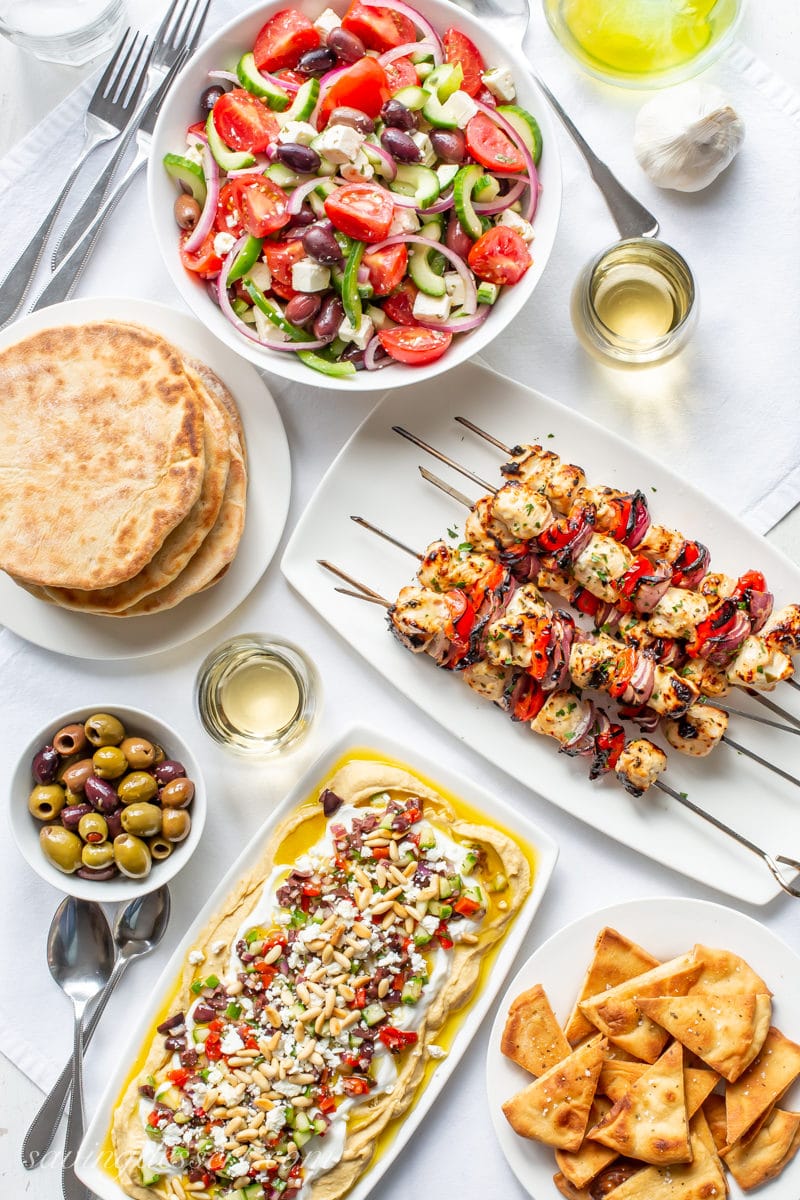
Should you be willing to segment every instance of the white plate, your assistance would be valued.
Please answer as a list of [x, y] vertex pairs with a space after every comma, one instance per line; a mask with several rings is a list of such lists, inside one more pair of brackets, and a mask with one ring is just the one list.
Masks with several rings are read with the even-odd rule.
[[[406, 1115], [390, 1145], [348, 1193], [349, 1200], [364, 1200], [426, 1117], [473, 1038], [495, 998], [531, 924], [546, 889], [559, 853], [555, 842], [536, 825], [512, 810], [499, 796], [489, 794], [458, 774], [448, 771], [367, 727], [358, 726], [346, 732], [313, 764], [260, 829], [208, 899], [174, 953], [153, 990], [151, 1002], [139, 1020], [113, 1072], [88, 1128], [76, 1160], [76, 1173], [101, 1200], [125, 1200], [125, 1193], [98, 1161], [117, 1100], [134, 1059], [151, 1030], [154, 1018], [181, 968], [185, 956], [206, 923], [241, 877], [253, 867], [273, 829], [329, 777], [332, 768], [347, 752], [367, 748], [400, 761], [463, 800], [531, 845], [537, 854], [534, 884], [504, 939], [483, 990], [479, 991], [457, 1032], [449, 1054], [438, 1065], [411, 1111]], [[439, 1120], [445, 1136], [447, 1116], [440, 1114], [430, 1119]]]
[[[251, 366], [212, 337], [195, 318], [163, 305], [138, 299], [102, 297], [73, 300], [29, 314], [0, 333], [0, 351], [45, 328], [107, 319], [140, 323], [206, 363], [222, 379], [236, 399], [244, 427], [250, 464], [259, 464], [249, 471], [245, 528], [235, 560], [220, 583], [164, 612], [130, 619], [73, 612], [36, 599], [0, 571], [0, 620], [8, 629], [35, 644], [56, 652], [85, 659], [114, 660], [140, 657], [170, 649], [202, 634], [227, 617], [251, 592], [268, 565], [278, 545], [285, 524], [290, 499], [291, 469], [288, 444], [282, 422], [269, 390]], [[79, 487], [80, 463], [69, 465]]]
[[[332, 464], [299, 522], [284, 555], [281, 569], [294, 587], [381, 674], [451, 732], [522, 783], [599, 830], [681, 872], [750, 903], [764, 904], [780, 891], [762, 861], [657, 791], [635, 801], [612, 778], [590, 785], [583, 761], [560, 757], [554, 742], [512, 722], [430, 661], [410, 654], [388, 633], [381, 609], [335, 593], [335, 580], [316, 563], [325, 557], [390, 599], [414, 576], [415, 563], [405, 554], [355, 525], [347, 517], [359, 513], [419, 550], [464, 520], [465, 509], [421, 479], [416, 466], [423, 463], [475, 500], [483, 491], [392, 433], [394, 423], [405, 426], [489, 480], [498, 480], [502, 454], [452, 421], [456, 413], [467, 416], [508, 444], [538, 441], [584, 467], [591, 482], [646, 491], [655, 520], [687, 531], [711, 547], [714, 568], [738, 575], [747, 567], [764, 570], [780, 605], [800, 597], [800, 571], [781, 554], [697, 490], [617, 436], [534, 391], [478, 365], [464, 363], [443, 386], [437, 380], [385, 396]], [[800, 809], [795, 788], [721, 745], [707, 760], [690, 760], [671, 750], [667, 782], [770, 851], [797, 858], [800, 847]], [[740, 718], [732, 718], [730, 735], [792, 771], [796, 738]], [[798, 707], [800, 697], [787, 687], [777, 694], [780, 704]], [[730, 703], [762, 711], [740, 691]]]
[[[516, 1135], [501, 1112], [502, 1103], [532, 1080], [530, 1075], [500, 1052], [500, 1042], [510, 1002], [520, 993], [539, 982], [544, 986], [558, 1021], [563, 1024], [570, 1013], [601, 927], [612, 926], [664, 961], [688, 951], [696, 943], [728, 949], [742, 956], [773, 990], [773, 1023], [793, 1040], [800, 1039], [800, 1019], [795, 998], [800, 994], [800, 958], [782, 941], [762, 924], [728, 907], [694, 899], [659, 897], [628, 902], [596, 911], [561, 929], [539, 948], [518, 971], [499, 1006], [490, 1037], [487, 1059], [487, 1087], [490, 1111], [498, 1140], [509, 1164], [523, 1187], [536, 1200], [559, 1200], [552, 1179], [557, 1170], [552, 1149]], [[800, 1195], [800, 1159], [798, 1155], [777, 1180], [757, 1192], [765, 1200], [783, 1200]], [[795, 1083], [781, 1102], [781, 1108], [795, 1109], [800, 1101], [800, 1083]], [[727, 1175], [733, 1200], [745, 1196], [731, 1175]]]

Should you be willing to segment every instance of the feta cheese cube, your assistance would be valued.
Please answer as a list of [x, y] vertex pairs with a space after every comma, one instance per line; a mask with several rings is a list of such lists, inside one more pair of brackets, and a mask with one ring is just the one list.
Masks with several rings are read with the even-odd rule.
[[487, 88], [501, 103], [509, 103], [514, 101], [516, 94], [513, 78], [510, 68], [506, 67], [493, 67], [482, 74], [482, 81]]
[[247, 277], [265, 294], [271, 288], [271, 270], [266, 262], [260, 261], [254, 264], [247, 273]]
[[202, 166], [202, 152], [200, 146], [192, 134], [190, 137], [187, 137], [187, 147], [183, 155], [183, 157], [199, 166]]
[[348, 182], [359, 182], [363, 180], [371, 178], [374, 174], [374, 169], [363, 149], [359, 149], [354, 160], [350, 163], [341, 164], [340, 173]]
[[356, 158], [364, 140], [364, 135], [349, 126], [336, 124], [328, 127], [313, 140], [313, 148], [329, 162], [337, 165], [347, 162], [353, 162]]
[[374, 326], [372, 321], [367, 315], [362, 315], [361, 322], [356, 330], [346, 315], [339, 327], [338, 336], [344, 341], [354, 343], [358, 349], [365, 349], [374, 334]]
[[413, 315], [418, 318], [428, 318], [438, 320], [446, 320], [450, 313], [451, 299], [447, 292], [441, 297], [430, 296], [420, 290], [416, 296], [413, 307]]
[[460, 307], [464, 304], [466, 296], [466, 290], [464, 281], [460, 275], [456, 272], [446, 272], [443, 277], [447, 294], [450, 298], [452, 307]]
[[340, 27], [342, 23], [341, 19], [336, 12], [329, 7], [324, 10], [317, 18], [314, 23], [315, 27], [322, 36], [323, 41], [326, 41], [329, 34], [335, 29]]
[[317, 136], [317, 131], [309, 122], [289, 120], [283, 126], [278, 135], [278, 142], [285, 144], [289, 143], [309, 146]]
[[[222, 231], [217, 233], [214, 238], [214, 251], [217, 256], [224, 258], [235, 244], [237, 240], [232, 234]], [[203, 955], [201, 957], [198, 961], [203, 961]], [[190, 955], [190, 961], [193, 961]]]
[[534, 237], [534, 231], [532, 225], [518, 214], [511, 209], [508, 209], [504, 211], [499, 219], [498, 223], [514, 230], [527, 243], [531, 242]]
[[392, 221], [389, 230], [389, 236], [406, 233], [413, 233], [420, 229], [420, 221], [414, 209], [399, 206], [395, 206]]
[[330, 269], [310, 258], [303, 258], [292, 265], [292, 286], [295, 291], [306, 292], [317, 292], [326, 290], [330, 284]]
[[429, 167], [433, 166], [437, 160], [437, 156], [433, 148], [428, 134], [423, 131], [418, 130], [410, 134], [412, 139], [420, 150], [422, 156], [421, 161], [422, 165]]
[[463, 129], [478, 111], [476, 103], [469, 94], [459, 89], [449, 97], [443, 106], [449, 117], [455, 120], [459, 128]]

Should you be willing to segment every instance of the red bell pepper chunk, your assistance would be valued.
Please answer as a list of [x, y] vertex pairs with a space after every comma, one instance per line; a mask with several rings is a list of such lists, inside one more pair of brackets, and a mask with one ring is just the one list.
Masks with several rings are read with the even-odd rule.
[[464, 896], [460, 896], [453, 906], [454, 912], [463, 917], [470, 917], [479, 911], [481, 907], [479, 903], [470, 897]]
[[370, 1090], [370, 1082], [365, 1078], [358, 1076], [353, 1076], [342, 1079], [342, 1083], [343, 1089], [346, 1095], [354, 1096], [367, 1094]]
[[618, 761], [625, 744], [625, 733], [621, 726], [612, 723], [608, 729], [598, 734], [595, 739], [595, 743], [598, 754], [595, 760], [598, 772], [613, 769]]
[[332, 1112], [336, 1109], [337, 1105], [335, 1097], [331, 1095], [325, 1095], [320, 1098], [318, 1102], [318, 1106], [321, 1112], [326, 1113]]
[[398, 1053], [407, 1047], [416, 1043], [418, 1039], [417, 1033], [413, 1031], [404, 1031], [391, 1026], [383, 1026], [378, 1035], [380, 1041], [393, 1053]]
[[636, 650], [632, 647], [627, 647], [619, 653], [612, 667], [611, 677], [607, 685], [608, 694], [616, 699], [621, 698], [628, 685], [636, 667]]
[[187, 1069], [179, 1068], [168, 1072], [167, 1077], [176, 1087], [183, 1088], [188, 1079], [190, 1073]]
[[213, 1171], [219, 1171], [225, 1166], [226, 1160], [226, 1154], [221, 1151], [217, 1151], [209, 1157], [208, 1164]]

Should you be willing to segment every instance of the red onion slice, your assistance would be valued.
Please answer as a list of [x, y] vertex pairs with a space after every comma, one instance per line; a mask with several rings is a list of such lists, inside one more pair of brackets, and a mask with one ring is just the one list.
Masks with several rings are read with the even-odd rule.
[[761, 630], [772, 613], [774, 597], [771, 592], [752, 591], [749, 595], [748, 613], [751, 623], [751, 632], [755, 634]]
[[638, 654], [635, 668], [622, 697], [623, 703], [638, 706], [647, 704], [652, 694], [655, 680], [655, 664], [653, 659], [643, 654]]
[[[378, 62], [384, 67], [398, 59], [419, 52], [435, 54], [435, 48], [433, 44], [423, 40], [422, 41], [405, 43], [389, 50], [378, 56]], [[396, 9], [397, 5], [389, 6]]]
[[741, 610], [737, 610], [733, 624], [724, 634], [710, 637], [705, 641], [700, 656], [715, 665], [725, 666], [739, 649], [741, 644], [750, 633], [750, 621], [745, 612]]
[[[363, 143], [363, 149], [368, 159], [374, 157], [380, 161], [382, 169], [381, 172], [389, 182], [393, 181], [396, 177], [397, 173], [397, 165], [391, 154], [381, 145], [368, 142]], [[391, 193], [394, 201], [395, 194]]]
[[452, 188], [443, 193], [434, 204], [424, 208], [418, 208], [418, 212], [423, 216], [444, 212], [454, 207], [454, 196]]
[[207, 72], [210, 79], [227, 81], [233, 83], [237, 86], [240, 86], [240, 82], [237, 75], [231, 72], [223, 70], [211, 70]]
[[486, 215], [494, 215], [504, 211], [510, 207], [522, 194], [526, 185], [525, 180], [519, 180], [505, 195], [497, 197], [494, 201], [481, 203], [476, 201], [473, 205], [475, 212]]
[[642, 577], [638, 582], [633, 599], [637, 611], [644, 613], [651, 613], [672, 584], [672, 566], [665, 561], [656, 559], [653, 563], [653, 573]]
[[454, 334], [465, 333], [483, 324], [491, 309], [490, 305], [480, 305], [474, 316], [471, 316], [444, 321], [438, 321], [434, 319], [421, 317], [415, 318], [420, 325], [433, 329]]
[[630, 530], [623, 539], [624, 544], [633, 550], [641, 542], [651, 523], [646, 499], [642, 493], [638, 491], [632, 496], [632, 509]]
[[[376, 252], [388, 246], [403, 243], [409, 243], [424, 245], [441, 253], [453, 266], [465, 283], [465, 308], [473, 308], [478, 300], [473, 276], [463, 259], [457, 255], [442, 243], [413, 234], [406, 233], [399, 235], [394, 235], [371, 247], [372, 252]], [[491, 306], [481, 306], [487, 310]], [[474, 321], [475, 317], [468, 320]], [[431, 325], [435, 328], [440, 326]]]
[[202, 149], [202, 165], [206, 184], [207, 192], [205, 203], [197, 224], [184, 244], [184, 249], [190, 253], [198, 250], [213, 227], [216, 214], [220, 191], [218, 166], [207, 144]]
[[319, 184], [319, 179], [315, 177], [314, 178], [297, 185], [290, 194], [287, 205], [287, 210], [290, 214], [295, 215], [300, 212], [303, 203], [305, 199]]
[[[393, 361], [390, 356], [384, 352], [379, 338], [376, 334], [370, 341], [367, 346], [364, 355], [364, 365], [367, 371], [372, 371], [377, 370], [387, 366]], [[377, 356], [379, 352], [383, 352], [384, 357], [378, 358]]]
[[366, 7], [387, 7], [391, 10], [404, 14], [420, 30], [426, 43], [430, 43], [435, 65], [440, 65], [443, 60], [443, 49], [438, 35], [431, 24], [416, 10], [401, 0], [394, 0], [391, 4], [387, 5], [384, 0], [362, 0]]
[[523, 207], [523, 216], [528, 222], [532, 221], [537, 207], [540, 188], [537, 170], [529, 150], [522, 137], [514, 127], [501, 115], [495, 109], [475, 98], [474, 102], [480, 111], [488, 117], [500, 128], [519, 150], [525, 164], [525, 170], [531, 184], [528, 191], [528, 195]]

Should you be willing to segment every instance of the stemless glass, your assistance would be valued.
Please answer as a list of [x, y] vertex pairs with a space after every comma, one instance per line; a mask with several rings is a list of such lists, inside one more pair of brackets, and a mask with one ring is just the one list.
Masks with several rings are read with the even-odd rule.
[[125, 0], [0, 0], [0, 32], [12, 42], [43, 60], [70, 66], [83, 65], [112, 47], [115, 43], [125, 15]]

